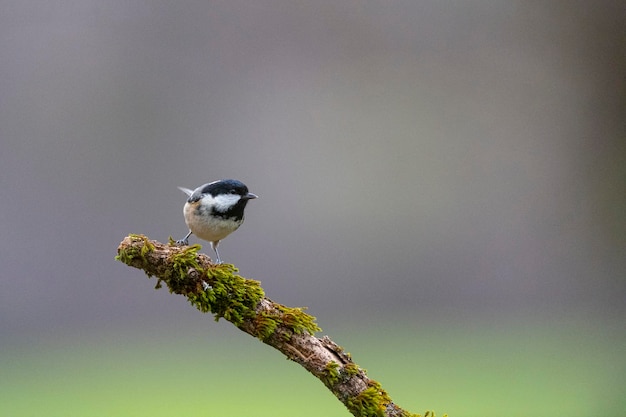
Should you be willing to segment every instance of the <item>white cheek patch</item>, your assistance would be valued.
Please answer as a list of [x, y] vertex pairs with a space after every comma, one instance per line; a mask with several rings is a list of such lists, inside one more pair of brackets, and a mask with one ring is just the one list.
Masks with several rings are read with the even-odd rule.
[[236, 194], [221, 194], [215, 197], [209, 195], [202, 200], [210, 199], [207, 203], [210, 201], [214, 204], [215, 209], [220, 212], [225, 212], [233, 207], [241, 198], [241, 196]]

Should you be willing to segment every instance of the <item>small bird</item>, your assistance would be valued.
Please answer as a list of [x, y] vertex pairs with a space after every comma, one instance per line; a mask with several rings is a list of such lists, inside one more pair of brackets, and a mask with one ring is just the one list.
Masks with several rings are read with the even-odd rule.
[[199, 238], [210, 242], [216, 256], [217, 263], [222, 263], [218, 250], [218, 243], [240, 227], [244, 220], [244, 210], [249, 200], [256, 199], [257, 195], [248, 192], [248, 187], [238, 180], [230, 179], [224, 179], [205, 184], [193, 190], [181, 187], [177, 187], [189, 196], [184, 206], [184, 218], [190, 232], [182, 239], [176, 242], [180, 245], [188, 245], [188, 238], [193, 233]]

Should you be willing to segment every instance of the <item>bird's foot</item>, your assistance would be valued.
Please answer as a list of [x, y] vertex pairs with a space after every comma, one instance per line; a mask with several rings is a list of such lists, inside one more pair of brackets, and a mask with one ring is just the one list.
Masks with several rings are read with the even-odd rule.
[[182, 239], [181, 240], [177, 240], [176, 243], [179, 246], [189, 246], [188, 239], [192, 233], [191, 229], [188, 234]]

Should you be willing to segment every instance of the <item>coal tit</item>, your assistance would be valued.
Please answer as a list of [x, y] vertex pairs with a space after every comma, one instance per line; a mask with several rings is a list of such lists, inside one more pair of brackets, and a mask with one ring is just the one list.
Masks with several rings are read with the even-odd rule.
[[257, 198], [257, 195], [248, 192], [248, 187], [238, 180], [230, 179], [225, 179], [205, 184], [193, 190], [181, 187], [179, 189], [189, 196], [184, 206], [184, 218], [190, 232], [182, 239], [176, 242], [180, 245], [188, 245], [188, 238], [193, 233], [199, 238], [210, 242], [212, 248], [216, 254], [218, 263], [222, 262], [217, 249], [219, 242], [240, 227], [244, 220], [244, 210], [249, 200]]

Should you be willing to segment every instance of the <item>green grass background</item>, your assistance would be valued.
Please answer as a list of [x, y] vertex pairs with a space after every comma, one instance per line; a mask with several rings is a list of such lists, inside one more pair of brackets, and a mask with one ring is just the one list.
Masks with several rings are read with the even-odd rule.
[[[213, 323], [207, 315], [206, 323], [194, 328], [171, 324], [138, 328], [130, 325], [125, 329], [94, 330], [66, 336], [44, 332], [41, 339], [5, 349], [0, 356], [0, 416], [152, 416], [350, 416], [347, 410], [314, 378], [296, 364], [286, 360], [277, 352], [225, 323]], [[352, 353], [354, 360], [383, 385], [397, 404], [415, 413], [431, 410], [452, 416], [626, 416], [626, 339], [622, 323], [581, 319], [561, 320], [544, 318], [531, 321], [495, 319], [467, 320], [442, 320], [422, 327], [417, 320], [402, 322], [391, 320], [363, 326], [342, 323], [324, 332]]]

